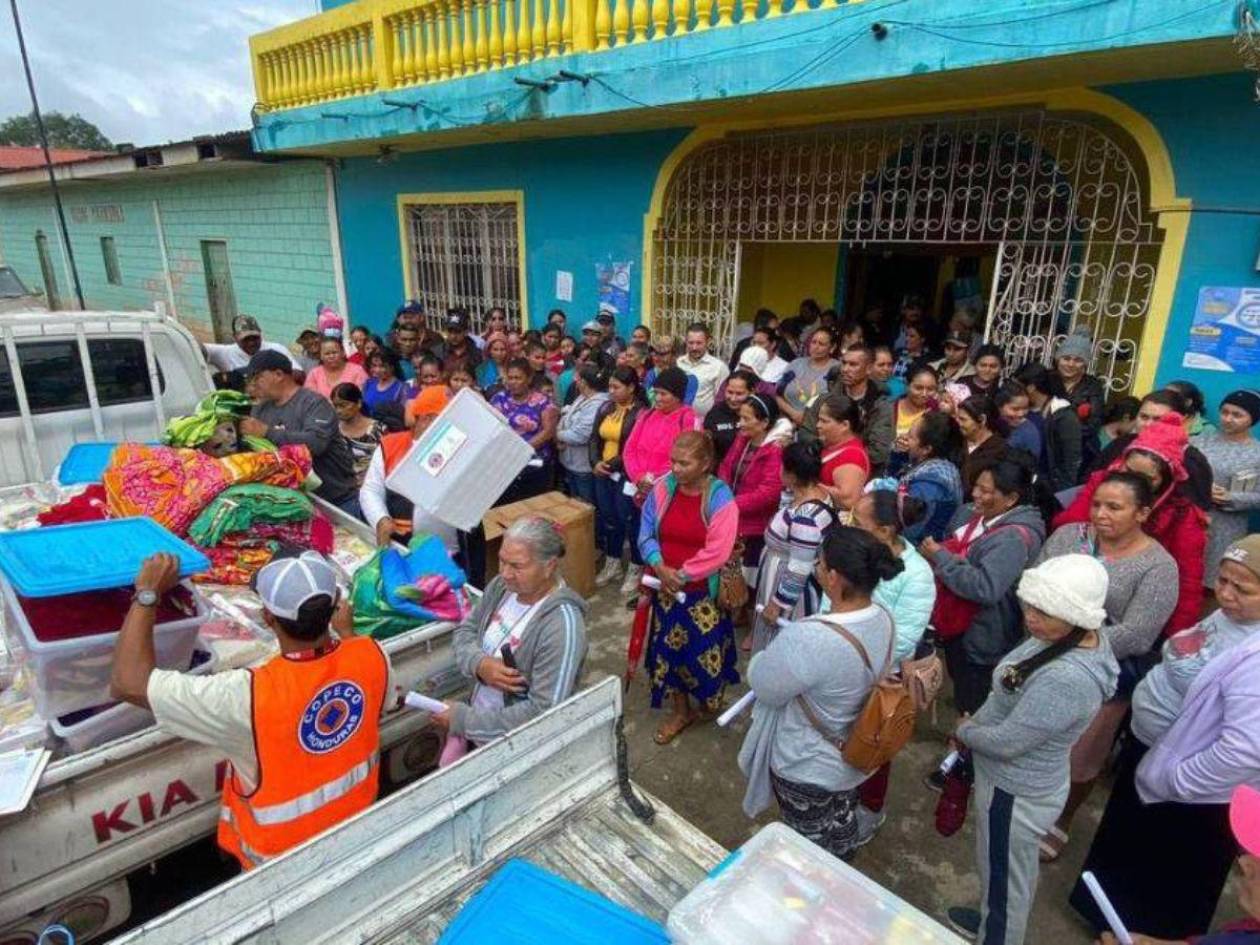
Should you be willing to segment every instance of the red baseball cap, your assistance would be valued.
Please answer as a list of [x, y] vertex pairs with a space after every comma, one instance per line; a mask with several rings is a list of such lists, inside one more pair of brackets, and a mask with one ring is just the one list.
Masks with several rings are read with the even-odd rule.
[[1260, 791], [1247, 785], [1240, 785], [1235, 790], [1230, 801], [1230, 821], [1234, 836], [1244, 851], [1254, 856], [1260, 857]]

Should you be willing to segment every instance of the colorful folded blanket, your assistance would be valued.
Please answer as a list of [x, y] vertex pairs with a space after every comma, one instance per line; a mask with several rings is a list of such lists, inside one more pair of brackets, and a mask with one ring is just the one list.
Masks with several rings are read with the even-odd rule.
[[192, 523], [188, 530], [188, 536], [196, 544], [209, 547], [217, 546], [228, 533], [246, 532], [256, 524], [273, 524], [308, 521], [314, 513], [313, 502], [305, 495], [297, 490], [256, 483], [230, 486], [214, 498]]

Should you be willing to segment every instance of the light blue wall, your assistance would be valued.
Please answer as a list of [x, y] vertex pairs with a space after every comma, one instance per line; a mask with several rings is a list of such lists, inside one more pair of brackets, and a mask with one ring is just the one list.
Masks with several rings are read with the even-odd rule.
[[1172, 158], [1178, 196], [1190, 198], [1194, 205], [1171, 316], [1159, 362], [1157, 384], [1178, 378], [1193, 381], [1205, 391], [1209, 404], [1215, 405], [1221, 396], [1240, 387], [1260, 387], [1260, 377], [1184, 368], [1181, 363], [1201, 286], [1260, 287], [1256, 263], [1260, 250], [1260, 128], [1260, 108], [1253, 99], [1253, 75], [1239, 73], [1195, 79], [1131, 84], [1103, 89], [1147, 116], [1162, 135]]
[[[384, 166], [373, 159], [347, 159], [339, 174], [339, 203], [351, 320], [384, 330], [404, 295], [396, 199], [398, 194], [467, 191], [520, 190], [524, 192], [528, 306], [532, 324], [540, 326], [549, 310], [558, 306], [567, 312], [571, 330], [597, 310], [596, 262], [632, 260], [631, 313], [618, 323], [623, 336], [639, 321], [644, 216], [661, 163], [686, 133], [682, 130], [527, 142], [401, 155]], [[556, 270], [574, 273], [573, 303], [558, 302], [555, 297]]]
[[[212, 332], [201, 246], [201, 240], [225, 240], [238, 310], [257, 316], [266, 336], [288, 343], [313, 322], [316, 302], [336, 305], [325, 171], [321, 162], [296, 161], [237, 168], [205, 166], [194, 173], [145, 172], [61, 185], [68, 229], [88, 309], [149, 309], [168, 298], [152, 204], [160, 205], [178, 317], [200, 336], [208, 339]], [[0, 259], [13, 266], [28, 287], [44, 287], [34, 240], [39, 229], [46, 235], [60, 294], [66, 306], [75, 301], [47, 187], [0, 190]], [[114, 237], [123, 284], [108, 284], [100, 239]], [[110, 211], [94, 220], [92, 209]]]

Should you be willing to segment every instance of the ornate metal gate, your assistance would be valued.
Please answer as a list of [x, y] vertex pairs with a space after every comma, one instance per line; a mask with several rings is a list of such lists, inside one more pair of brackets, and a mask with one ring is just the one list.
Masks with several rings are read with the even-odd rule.
[[662, 215], [655, 230], [654, 311], [658, 327], [676, 334], [694, 319], [710, 323], [722, 350], [732, 343], [741, 241], [967, 245], [993, 245], [999, 256], [986, 330], [990, 339], [1004, 346], [1015, 360], [1047, 359], [1059, 337], [1085, 325], [1095, 340], [1095, 370], [1116, 392], [1130, 388], [1143, 321], [1149, 304], [1162, 236], [1148, 213], [1143, 177], [1127, 150], [1103, 129], [1078, 118], [1025, 109], [730, 135], [702, 147], [684, 161], [668, 184]]

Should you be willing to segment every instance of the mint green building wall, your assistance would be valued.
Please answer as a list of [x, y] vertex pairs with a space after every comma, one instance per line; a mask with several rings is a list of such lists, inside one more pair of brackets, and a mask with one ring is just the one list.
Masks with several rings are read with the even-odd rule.
[[[112, 179], [66, 183], [62, 189], [68, 227], [88, 309], [148, 309], [167, 298], [153, 205], [159, 202], [179, 319], [203, 339], [213, 337], [201, 250], [201, 240], [225, 240], [238, 310], [258, 317], [266, 336], [284, 342], [292, 341], [300, 329], [313, 324], [316, 303], [336, 304], [324, 166], [317, 162], [288, 162], [241, 168], [202, 166], [192, 173], [139, 172]], [[0, 259], [14, 267], [27, 286], [44, 288], [36, 248], [36, 231], [46, 234], [62, 299], [73, 305], [73, 289], [58, 236], [53, 207], [47, 187], [0, 190]], [[123, 284], [108, 284], [100, 238], [114, 237]], [[109, 208], [110, 222], [93, 221], [93, 208]], [[74, 220], [86, 210], [87, 222]]]

